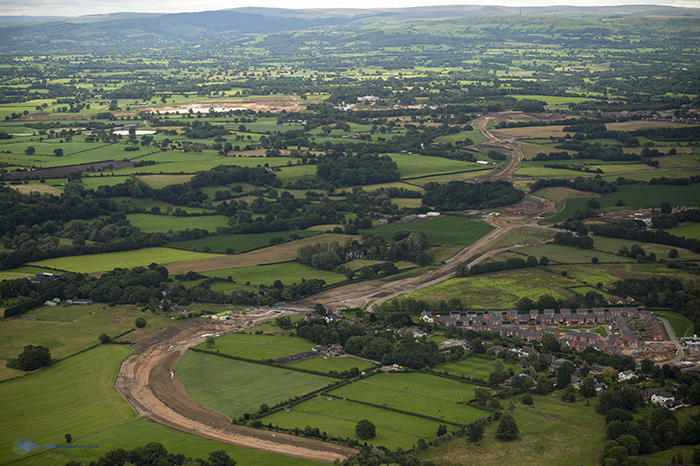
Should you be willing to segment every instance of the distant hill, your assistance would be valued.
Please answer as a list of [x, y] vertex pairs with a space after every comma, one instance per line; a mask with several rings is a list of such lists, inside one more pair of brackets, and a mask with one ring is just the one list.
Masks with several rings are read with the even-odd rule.
[[207, 42], [253, 33], [277, 33], [322, 28], [395, 22], [402, 23], [418, 23], [460, 19], [526, 16], [582, 18], [643, 18], [647, 17], [666, 18], [681, 17], [700, 18], [700, 10], [654, 5], [630, 5], [595, 7], [560, 6], [519, 8], [498, 6], [459, 5], [445, 6], [381, 9], [291, 9], [250, 7], [213, 11], [167, 14], [119, 13], [68, 18], [17, 16], [0, 16], [0, 22], [5, 23], [0, 29], [0, 51], [77, 50], [98, 46], [114, 47], [136, 45], [148, 46], [165, 42], [177, 43], [194, 41]]

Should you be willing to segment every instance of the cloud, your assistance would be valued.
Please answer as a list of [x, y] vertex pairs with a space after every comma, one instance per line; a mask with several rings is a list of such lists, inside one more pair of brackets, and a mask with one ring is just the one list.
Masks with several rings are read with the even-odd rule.
[[52, 0], [3, 0], [2, 15], [63, 16], [79, 16], [123, 12], [169, 13], [226, 9], [251, 6], [258, 7], [287, 8], [396, 8], [422, 6], [455, 5], [496, 5], [519, 7], [561, 5], [584, 6], [647, 4], [655, 4], [691, 8], [700, 8], [700, 0], [619, 0], [612, 2], [601, 0], [503, 0], [494, 2], [494, 0], [436, 0], [348, 0], [344, 2], [329, 3], [323, 0], [297, 0], [293, 3], [288, 0], [204, 0], [194, 3], [189, 0], [151, 0], [147, 2], [140, 0], [63, 0], [59, 2]]

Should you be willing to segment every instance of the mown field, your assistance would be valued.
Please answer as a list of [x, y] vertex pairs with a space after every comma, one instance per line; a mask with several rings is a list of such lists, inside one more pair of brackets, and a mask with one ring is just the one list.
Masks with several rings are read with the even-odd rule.
[[302, 238], [314, 236], [319, 233], [312, 231], [286, 231], [284, 232], [267, 232], [256, 234], [247, 234], [231, 235], [227, 234], [208, 236], [200, 239], [174, 242], [167, 245], [170, 247], [180, 249], [196, 251], [202, 251], [208, 246], [211, 253], [226, 253], [228, 249], [232, 249], [237, 253], [241, 253], [265, 247], [270, 245], [270, 239], [280, 237], [289, 242], [290, 235], [295, 234]]
[[42, 453], [16, 462], [17, 466], [53, 466], [66, 463], [72, 460], [88, 463], [95, 460], [109, 451], [120, 448], [131, 449], [144, 446], [146, 442], [156, 442], [162, 444], [170, 453], [181, 454], [193, 458], [208, 459], [209, 452], [223, 450], [240, 466], [319, 466], [325, 464], [292, 456], [281, 456], [277, 454], [230, 445], [187, 434], [161, 425], [147, 419], [142, 418], [79, 439], [74, 436], [73, 443], [84, 445], [100, 445], [97, 449], [64, 449], [48, 450]]
[[[489, 376], [493, 371], [493, 365], [494, 359], [483, 356], [474, 356], [450, 362], [438, 366], [434, 369], [442, 372], [445, 371], [453, 375], [468, 377], [477, 377], [483, 380], [488, 380]], [[523, 372], [519, 367], [511, 364], [505, 365], [506, 370], [512, 369], [515, 372]]]
[[[657, 256], [657, 260], [661, 258], [668, 260], [669, 251], [674, 247], [652, 243], [644, 243], [636, 241], [619, 238], [611, 238], [594, 236], [594, 249], [604, 251], [614, 254], [624, 247], [629, 248], [635, 244], [643, 248], [647, 254], [654, 252]], [[681, 248], [675, 248], [679, 254], [679, 258], [684, 259], [698, 258], [700, 255], [689, 250]]]
[[468, 245], [472, 244], [482, 237], [491, 232], [494, 229], [486, 222], [447, 216], [435, 217], [437, 218], [422, 219], [418, 221], [404, 222], [396, 222], [374, 226], [370, 229], [361, 231], [362, 234], [382, 235], [389, 240], [394, 232], [401, 230], [415, 230], [424, 232], [426, 234], [428, 241], [431, 245]]
[[5, 368], [5, 360], [17, 357], [26, 345], [41, 345], [49, 348], [53, 358], [61, 359], [98, 344], [98, 337], [103, 333], [113, 337], [134, 328], [136, 318], [141, 317], [147, 320], [147, 326], [142, 329], [137, 329], [124, 337], [129, 341], [137, 341], [170, 326], [174, 325], [176, 321], [152, 314], [134, 311], [132, 306], [122, 306], [108, 307], [103, 304], [95, 304], [88, 306], [58, 307], [42, 307], [28, 312], [20, 318], [5, 319], [0, 328], [0, 380], [23, 374], [22, 372]]
[[452, 173], [465, 172], [477, 170], [483, 168], [481, 165], [470, 162], [466, 162], [439, 157], [432, 157], [416, 154], [399, 154], [390, 156], [397, 165], [402, 179], [406, 179]]
[[308, 393], [333, 383], [335, 379], [257, 364], [244, 362], [201, 353], [187, 352], [178, 363], [177, 374], [180, 380], [192, 398], [207, 406], [234, 417], [239, 417], [246, 413], [257, 412], [263, 403], [271, 406], [294, 397]]
[[[283, 335], [257, 335], [242, 333], [233, 333], [216, 338], [216, 345], [215, 349], [221, 353], [255, 360], [274, 359], [310, 350], [316, 345], [312, 342], [303, 338]], [[198, 348], [203, 349], [212, 349], [202, 343]]]
[[372, 363], [360, 359], [349, 357], [337, 357], [326, 359], [322, 357], [318, 357], [316, 358], [310, 359], [292, 364], [291, 366], [300, 368], [322, 372], [328, 372], [332, 370], [340, 373], [356, 367], [361, 371], [363, 371], [371, 367]]
[[[121, 396], [113, 385], [121, 361], [132, 353], [128, 347], [120, 345], [104, 345], [67, 359], [30, 375], [0, 384], [0, 436], [4, 448], [0, 450], [0, 463], [6, 463], [16, 459], [11, 447], [13, 440], [19, 437], [25, 437], [41, 447], [34, 451], [41, 454], [45, 443], [65, 444], [65, 434], [70, 433], [76, 440], [127, 422], [136, 418], [136, 414]], [[32, 460], [25, 460], [29, 465]]]
[[458, 464], [466, 466], [513, 464], [528, 466], [539, 466], [544, 464], [554, 466], [568, 466], [573, 465], [598, 466], [597, 456], [604, 443], [606, 426], [603, 416], [596, 413], [594, 408], [578, 403], [574, 404], [561, 402], [558, 398], [534, 396], [534, 408], [527, 408], [519, 403], [513, 414], [520, 432], [520, 440], [505, 443], [495, 439], [496, 423], [487, 426], [484, 439], [476, 444], [463, 438], [456, 439], [436, 448], [419, 454], [420, 461], [432, 461], [438, 466], [444, 466]]
[[93, 273], [110, 271], [116, 268], [131, 268], [139, 266], [145, 267], [154, 262], [161, 265], [173, 262], [187, 261], [198, 259], [219, 257], [221, 255], [195, 252], [158, 247], [136, 250], [80, 256], [74, 256], [50, 259], [28, 264], [38, 267], [45, 267], [57, 270], [85, 273]]
[[[667, 202], [672, 206], [695, 206], [700, 198], [700, 185], [696, 184], [688, 186], [642, 185], [628, 185], [620, 186], [616, 192], [594, 198], [600, 203], [602, 208], [614, 207], [619, 199], [624, 201], [627, 206], [638, 208], [660, 208], [662, 202]], [[587, 198], [566, 199], [565, 209], [547, 218], [548, 221], [555, 222], [563, 221], [572, 216], [577, 211], [586, 211]]]
[[[349, 437], [356, 439], [362, 444], [366, 443], [376, 446], [384, 446], [392, 450], [399, 447], [407, 449], [413, 446], [419, 438], [435, 438], [440, 423], [414, 416], [397, 413], [387, 410], [342, 400], [335, 398], [329, 400], [325, 397], [318, 397], [294, 406], [289, 413], [282, 411], [263, 418], [263, 422], [287, 428], [299, 428], [303, 430], [306, 425], [317, 428], [331, 436]], [[361, 440], [355, 434], [354, 428], [361, 419], [369, 419], [376, 427], [376, 436], [368, 441]]]
[[624, 256], [619, 256], [601, 251], [593, 250], [586, 250], [569, 246], [549, 244], [530, 247], [520, 251], [526, 254], [539, 258], [546, 257], [552, 261], [563, 263], [590, 263], [593, 257], [597, 257], [600, 262], [633, 262], [637, 260]]
[[129, 214], [128, 217], [132, 225], [139, 227], [143, 232], [168, 232], [169, 230], [178, 231], [188, 229], [192, 230], [197, 229], [211, 231], [216, 231], [216, 227], [223, 227], [228, 226], [228, 217], [217, 215], [186, 217], [181, 217], [161, 215], [141, 214]]
[[295, 283], [301, 283], [303, 279], [308, 279], [312, 278], [325, 280], [326, 284], [334, 284], [346, 280], [345, 275], [329, 271], [324, 271], [296, 262], [285, 262], [285, 263], [228, 269], [217, 270], [203, 273], [207, 276], [227, 280], [229, 276], [236, 283], [249, 283], [252, 285], [263, 285], [272, 286], [275, 281], [280, 280], [286, 287]]
[[671, 234], [677, 236], [682, 236], [688, 238], [696, 239], [700, 240], [700, 223], [693, 223], [689, 224], [683, 225], [673, 228], [665, 230]]
[[393, 373], [387, 374], [381, 373], [346, 386], [333, 390], [330, 394], [341, 397], [393, 408], [433, 417], [462, 425], [470, 423], [489, 414], [485, 412], [462, 403], [467, 402], [474, 398], [474, 385], [426, 374], [412, 373]]

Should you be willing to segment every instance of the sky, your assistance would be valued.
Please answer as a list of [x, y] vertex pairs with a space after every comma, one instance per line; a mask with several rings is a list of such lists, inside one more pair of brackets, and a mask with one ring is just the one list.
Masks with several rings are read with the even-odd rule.
[[303, 8], [392, 8], [423, 6], [454, 5], [466, 4], [473, 5], [496, 5], [518, 7], [557, 5], [565, 5], [586, 6], [636, 4], [653, 4], [694, 8], [700, 8], [700, 0], [495, 0], [470, 0], [466, 1], [436, 0], [347, 0], [339, 1], [317, 0], [192, 0], [10, 0], [0, 0], [0, 15], [63, 16], [76, 16], [122, 12], [141, 12], [164, 13], [187, 12], [225, 9], [251, 6], [298, 9]]

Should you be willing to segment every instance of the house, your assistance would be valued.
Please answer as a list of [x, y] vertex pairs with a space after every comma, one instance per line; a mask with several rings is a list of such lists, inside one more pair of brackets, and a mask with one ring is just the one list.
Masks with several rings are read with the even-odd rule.
[[326, 353], [329, 357], [338, 356], [344, 354], [344, 350], [342, 345], [338, 344], [331, 344], [333, 345], [328, 345], [326, 348]]
[[539, 311], [537, 310], [530, 310], [529, 313], [530, 319], [533, 320], [534, 320], [538, 319], [539, 313]]
[[420, 315], [420, 319], [424, 321], [429, 323], [433, 323], [435, 319], [430, 311], [423, 311]]
[[189, 306], [177, 305], [172, 305], [170, 308], [170, 312], [183, 313], [187, 313], [192, 312], [192, 310]]
[[590, 367], [590, 373], [595, 375], [596, 374], [602, 374], [606, 368], [607, 367], [597, 363], [593, 363]]
[[629, 370], [622, 372], [618, 374], [618, 381], [623, 382], [631, 379], [637, 377], [636, 372]]
[[672, 404], [675, 400], [673, 394], [669, 392], [653, 390], [644, 390], [642, 393], [643, 397], [650, 400], [654, 404], [663, 405], [670, 401]]
[[327, 323], [331, 323], [337, 321], [342, 320], [342, 317], [334, 314], [330, 314], [324, 317]]
[[28, 276], [27, 279], [32, 283], [41, 283], [47, 281], [54, 281], [62, 275], [49, 273], [39, 272], [32, 276]]

